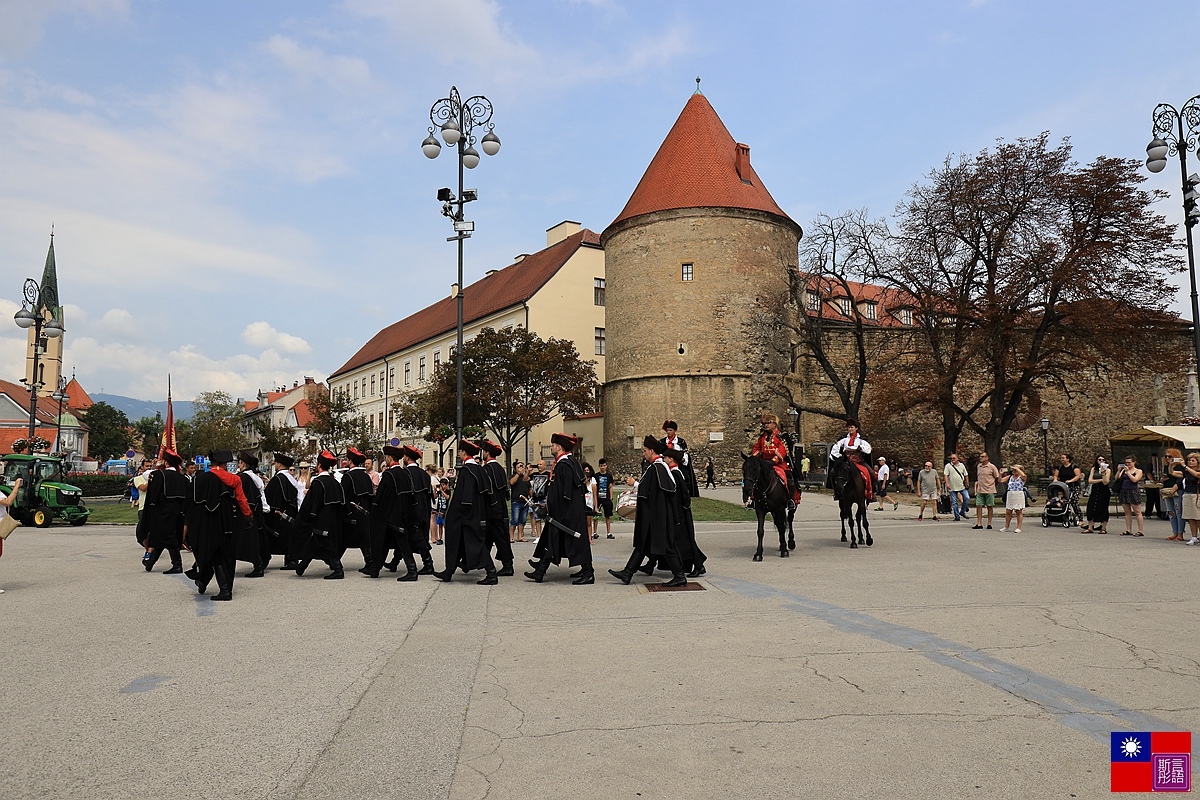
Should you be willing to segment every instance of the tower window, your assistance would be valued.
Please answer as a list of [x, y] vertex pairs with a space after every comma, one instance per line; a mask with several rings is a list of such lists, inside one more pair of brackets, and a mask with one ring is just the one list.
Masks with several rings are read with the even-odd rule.
[[605, 355], [606, 346], [605, 329], [597, 327], [595, 329], [595, 355]]
[[594, 278], [594, 305], [599, 306], [605, 306], [606, 279], [602, 278]]
[[692, 281], [694, 276], [694, 262], [683, 262], [681, 269], [681, 275], [682, 281], [687, 282]]

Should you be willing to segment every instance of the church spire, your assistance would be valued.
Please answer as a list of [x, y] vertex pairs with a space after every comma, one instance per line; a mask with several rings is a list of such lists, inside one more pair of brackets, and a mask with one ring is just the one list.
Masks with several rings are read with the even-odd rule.
[[57, 321], [62, 322], [62, 310], [59, 301], [59, 297], [54, 247], [54, 234], [52, 229], [50, 242], [43, 273], [40, 283], [41, 287], [41, 306], [50, 312]]

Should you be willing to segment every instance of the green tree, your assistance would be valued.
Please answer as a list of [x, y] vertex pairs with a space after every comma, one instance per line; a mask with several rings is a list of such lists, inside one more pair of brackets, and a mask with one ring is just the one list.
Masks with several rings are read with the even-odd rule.
[[134, 435], [134, 444], [139, 447], [146, 456], [153, 458], [158, 451], [164, 426], [161, 416], [157, 414], [153, 417], [145, 416], [133, 423]]
[[879, 261], [873, 278], [911, 298], [922, 341], [907, 369], [907, 385], [897, 384], [893, 393], [910, 405], [929, 407], [942, 415], [945, 453], [955, 451], [964, 428], [978, 435], [992, 458], [998, 461], [1002, 439], [1040, 387], [1056, 386], [1070, 396], [1078, 392], [1079, 375], [1141, 370], [1169, 371], [1173, 356], [1169, 344], [1179, 323], [1166, 309], [1176, 290], [1166, 278], [1183, 267], [1174, 249], [1176, 229], [1151, 207], [1162, 195], [1138, 188], [1144, 179], [1139, 162], [1101, 156], [1083, 167], [1074, 161], [1069, 141], [1050, 147], [1047, 133], [1035, 138], [1001, 143], [972, 157], [949, 159], [912, 190], [899, 210], [891, 257]]
[[[504, 450], [510, 467], [512, 450], [517, 442], [535, 427], [561, 414], [579, 414], [591, 412], [595, 408], [597, 383], [594, 362], [582, 360], [572, 341], [552, 338], [544, 340], [524, 328], [497, 330], [485, 328], [463, 347], [464, 399], [463, 427], [475, 426], [491, 432]], [[456, 418], [457, 354], [439, 366], [428, 389], [397, 404], [398, 418], [403, 426], [425, 431], [428, 439], [443, 425], [452, 425]]]
[[82, 414], [82, 420], [88, 428], [88, 456], [103, 460], [118, 456], [123, 456], [132, 442], [130, 423], [125, 413], [104, 402], [96, 402]]
[[329, 394], [318, 394], [309, 398], [308, 405], [314, 419], [307, 427], [308, 432], [316, 436], [319, 447], [340, 455], [351, 446], [357, 447], [365, 452], [378, 450], [383, 443], [382, 434], [372, 430], [366, 419], [362, 417], [356, 404], [345, 392], [334, 391]]
[[301, 446], [300, 440], [295, 436], [295, 432], [284, 423], [277, 426], [272, 426], [268, 418], [258, 419], [254, 424], [258, 437], [257, 446], [261, 454], [271, 454], [277, 452], [295, 454]]
[[222, 449], [236, 450], [245, 447], [247, 440], [240, 426], [244, 410], [224, 391], [210, 391], [199, 394], [193, 403], [193, 414], [186, 424], [176, 423], [176, 434], [182, 450], [189, 455], [203, 455], [213, 450]]

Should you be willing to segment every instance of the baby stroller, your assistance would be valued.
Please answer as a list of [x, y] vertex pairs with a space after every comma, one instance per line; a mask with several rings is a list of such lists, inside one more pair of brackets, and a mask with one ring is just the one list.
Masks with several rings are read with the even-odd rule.
[[1069, 528], [1078, 523], [1079, 519], [1077, 505], [1071, 502], [1071, 491], [1067, 484], [1059, 481], [1053, 481], [1046, 488], [1046, 498], [1041, 519], [1042, 527], [1048, 527], [1052, 524], [1060, 524], [1065, 528]]

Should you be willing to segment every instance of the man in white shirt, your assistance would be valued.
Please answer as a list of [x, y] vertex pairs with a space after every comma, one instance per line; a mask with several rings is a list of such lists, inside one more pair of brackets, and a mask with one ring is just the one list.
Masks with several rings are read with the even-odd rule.
[[[882, 511], [884, 500], [888, 499], [888, 489], [887, 485], [890, 477], [890, 469], [886, 461], [886, 458], [881, 456], [877, 459], [879, 465], [876, 472], [876, 498], [878, 502], [876, 510]], [[893, 501], [893, 511], [898, 510], [898, 502]]]
[[954, 521], [965, 519], [968, 512], [968, 504], [969, 497], [966, 487], [968, 479], [968, 471], [966, 466], [959, 461], [958, 454], [952, 453], [949, 457], [949, 462], [945, 465], [943, 472], [946, 487], [950, 494]]

